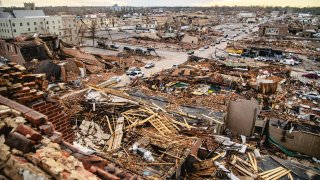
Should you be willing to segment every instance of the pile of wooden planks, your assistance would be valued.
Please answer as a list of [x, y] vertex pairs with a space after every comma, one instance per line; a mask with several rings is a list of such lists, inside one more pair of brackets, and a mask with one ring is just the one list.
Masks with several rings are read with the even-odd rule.
[[126, 129], [128, 130], [134, 128], [134, 127], [142, 125], [148, 122], [162, 135], [166, 135], [174, 133], [175, 135], [180, 130], [171, 120], [171, 119], [159, 114], [160, 113], [155, 113], [154, 111], [149, 108], [141, 106], [142, 107], [137, 110], [130, 110], [123, 113], [122, 114], [129, 123], [130, 124]]
[[285, 168], [281, 167], [278, 167], [267, 171], [265, 171], [259, 174], [260, 177], [265, 180], [276, 180], [282, 178], [280, 177], [288, 176], [290, 180], [293, 180], [293, 178], [290, 172], [291, 172], [291, 171]]
[[239, 157], [235, 155], [233, 155], [231, 159], [231, 163], [230, 163], [235, 170], [241, 174], [245, 176], [248, 176], [255, 179], [275, 180], [280, 178], [284, 176], [288, 176], [291, 180], [293, 179], [291, 174], [290, 173], [291, 171], [283, 167], [277, 167], [277, 168], [262, 172], [264, 170], [259, 169], [258, 164], [257, 166], [257, 161], [253, 153], [249, 152], [248, 154], [247, 152], [247, 160], [244, 160]]

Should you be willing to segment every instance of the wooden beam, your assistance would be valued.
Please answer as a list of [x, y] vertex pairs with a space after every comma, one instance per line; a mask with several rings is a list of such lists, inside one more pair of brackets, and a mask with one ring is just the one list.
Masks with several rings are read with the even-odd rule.
[[105, 116], [107, 120], [108, 125], [110, 132], [110, 134], [113, 134], [113, 131], [111, 126], [110, 121], [108, 117], [109, 116]]
[[280, 167], [275, 168], [267, 171], [265, 171], [261, 173], [258, 174], [261, 176], [262, 176], [266, 174], [268, 174], [272, 172], [276, 171], [280, 169], [282, 169], [284, 168], [280, 166]]
[[277, 179], [278, 179], [286, 175], [292, 171], [288, 170], [285, 169], [267, 178], [266, 179], [266, 180]]
[[163, 151], [159, 151], [162, 153], [175, 158], [181, 160], [183, 159], [181, 158], [176, 156], [165, 152]]

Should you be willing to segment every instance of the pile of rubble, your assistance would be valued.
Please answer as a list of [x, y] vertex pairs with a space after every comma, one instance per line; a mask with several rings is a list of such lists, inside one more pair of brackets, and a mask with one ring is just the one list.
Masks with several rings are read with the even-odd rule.
[[288, 53], [300, 54], [314, 57], [315, 56], [319, 56], [319, 51], [316, 50], [317, 47], [319, 47], [319, 42], [315, 41], [315, 42], [311, 41], [307, 43], [307, 42], [303, 41], [285, 40], [268, 40], [268, 41], [264, 39], [257, 39], [255, 40], [241, 40], [231, 43], [228, 44], [229, 47], [246, 48], [253, 48], [251, 47], [257, 48], [261, 48], [277, 50]]
[[[276, 156], [285, 156], [278, 150], [274, 149], [272, 154], [270, 149], [277, 147], [293, 149], [299, 152], [303, 150], [286, 144], [280, 145], [280, 137], [273, 131], [283, 131], [279, 129], [265, 129], [270, 133], [267, 138], [263, 138], [265, 131], [256, 132], [261, 126], [257, 124], [263, 117], [256, 119], [254, 115], [259, 107], [256, 101], [234, 101], [229, 103], [225, 122], [210, 115], [203, 115], [202, 121], [207, 121], [206, 125], [199, 123], [199, 115], [187, 114], [168, 109], [152, 100], [148, 100], [131, 91], [129, 95], [123, 92], [110, 89], [93, 88], [81, 98], [86, 103], [81, 103], [82, 108], [73, 118], [79, 131], [87, 130], [91, 132], [78, 136], [78, 141], [87, 141], [81, 145], [93, 150], [101, 156], [123, 168], [145, 178], [174, 178], [183, 177], [192, 179], [205, 178], [225, 178], [238, 179], [244, 176], [256, 179], [260, 178], [267, 179], [277, 179], [281, 177], [296, 178], [307, 178], [299, 172], [305, 168], [310, 172], [312, 177], [317, 177], [318, 171], [309, 167], [299, 164], [299, 170], [293, 170], [292, 166], [298, 166], [297, 161], [280, 159]], [[236, 138], [235, 134], [230, 137], [219, 135], [214, 135], [219, 129], [215, 127], [222, 125], [229, 128], [229, 133], [244, 134]], [[315, 152], [316, 146], [308, 152], [303, 152], [316, 157], [320, 156]], [[307, 125], [300, 125], [300, 128], [294, 128], [294, 133], [298, 133]], [[103, 145], [100, 140], [103, 136], [109, 139]], [[243, 126], [239, 126], [239, 121], [248, 120]], [[278, 121], [272, 120], [269, 126], [273, 126]], [[314, 128], [316, 134], [319, 129], [314, 126], [309, 126]], [[110, 110], [104, 112], [99, 110], [101, 108]], [[269, 142], [271, 146], [261, 146]], [[100, 134], [95, 141], [96, 133]], [[260, 137], [265, 140], [257, 141]], [[93, 99], [87, 97], [93, 97], [93, 91], [95, 95]], [[86, 118], [93, 121], [89, 123]], [[256, 120], [250, 121], [250, 117]], [[301, 155], [295, 154], [301, 159]], [[91, 113], [85, 115], [86, 111]]]
[[98, 84], [111, 76], [123, 73], [129, 65], [143, 66], [144, 62], [134, 56], [130, 58], [84, 53], [77, 49], [62, 47], [47, 60], [34, 60], [28, 63], [28, 68], [12, 63], [0, 67], [0, 179], [126, 179], [231, 179], [235, 180], [247, 178], [254, 179], [319, 179], [320, 118], [319, 99], [311, 92], [319, 92], [319, 84], [312, 82], [304, 83], [293, 76], [290, 68], [280, 65], [249, 61], [215, 61], [191, 56], [188, 61], [172, 69], [164, 70], [149, 77], [131, 81], [130, 86], [122, 89], [110, 87], [115, 81]]

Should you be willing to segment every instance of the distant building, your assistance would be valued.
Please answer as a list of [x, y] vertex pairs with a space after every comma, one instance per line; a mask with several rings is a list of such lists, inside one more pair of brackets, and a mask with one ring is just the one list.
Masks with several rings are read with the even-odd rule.
[[182, 40], [183, 43], [194, 44], [198, 44], [199, 42], [199, 38], [196, 36], [191, 36], [187, 34], [183, 36], [185, 37], [182, 38]]
[[104, 28], [106, 28], [108, 26], [107, 23], [107, 18], [103, 17], [96, 17], [92, 18], [88, 17], [89, 18], [84, 18], [80, 19], [83, 21], [78, 21], [78, 24], [76, 25], [80, 26], [83, 23], [89, 28], [93, 26], [94, 25], [95, 25], [97, 29]]
[[77, 30], [76, 21], [76, 17], [72, 15], [52, 16], [48, 16], [41, 10], [34, 10], [34, 3], [25, 3], [26, 10], [14, 10], [11, 12], [0, 12], [0, 39], [8, 39], [15, 38], [22, 35], [29, 36], [27, 35], [42, 34], [49, 34], [56, 35], [60, 38], [64, 40], [65, 42], [74, 44], [77, 42], [76, 39]]
[[254, 18], [248, 18], [247, 20], [246, 18], [246, 23], [256, 23], [256, 19]]
[[113, 11], [121, 11], [123, 9], [119, 6], [117, 5], [119, 4], [116, 4], [112, 6], [111, 9]]
[[35, 10], [35, 3], [24, 3], [25, 10]]
[[36, 33], [58, 35], [62, 35], [62, 31], [60, 30], [62, 26], [62, 20], [60, 16], [46, 16], [42, 10], [13, 10], [11, 14], [7, 12], [2, 14], [4, 16], [0, 16], [0, 38], [7, 39], [14, 38], [21, 35], [32, 35]]
[[281, 13], [278, 11], [273, 11], [270, 13], [271, 17], [275, 18], [276, 17]]
[[255, 18], [256, 16], [256, 14], [255, 13], [247, 12], [244, 12], [237, 14], [237, 16], [238, 19], [249, 18]]
[[77, 44], [78, 40], [77, 39], [78, 29], [76, 25], [77, 24], [77, 20], [75, 15], [63, 15], [61, 16], [62, 22], [62, 26], [60, 30], [62, 30], [62, 32], [60, 36], [61, 39], [65, 42], [73, 44]]
[[254, 13], [247, 12], [244, 12], [240, 13], [236, 15], [237, 19], [241, 22], [246, 22], [248, 19], [251, 20], [256, 18], [256, 14]]
[[281, 38], [285, 37], [289, 35], [288, 25], [282, 24], [273, 24], [271, 25], [267, 24], [263, 24], [259, 26], [259, 36], [264, 36], [268, 37]]

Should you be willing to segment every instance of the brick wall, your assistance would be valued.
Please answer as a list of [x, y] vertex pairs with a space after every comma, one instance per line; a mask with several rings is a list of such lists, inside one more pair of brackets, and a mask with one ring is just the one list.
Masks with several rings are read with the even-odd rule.
[[61, 132], [62, 134], [63, 139], [68, 142], [72, 142], [73, 141], [75, 136], [70, 119], [70, 117], [68, 114], [64, 112], [64, 108], [58, 103], [49, 102], [43, 101], [42, 101], [36, 103], [31, 106], [32, 108], [33, 109], [47, 116], [48, 117], [48, 121], [52, 123], [54, 126], [56, 131]]

